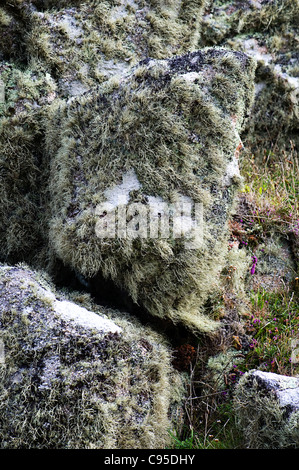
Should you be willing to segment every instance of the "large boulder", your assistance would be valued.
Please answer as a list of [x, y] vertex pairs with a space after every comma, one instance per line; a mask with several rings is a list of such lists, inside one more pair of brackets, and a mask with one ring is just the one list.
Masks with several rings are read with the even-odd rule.
[[183, 379], [171, 366], [171, 355], [168, 343], [154, 331], [115, 311], [106, 311], [78, 293], [76, 300], [56, 291], [43, 274], [31, 271], [25, 266], [1, 266], [0, 271], [0, 435], [1, 448], [106, 448], [113, 449], [164, 448], [169, 442], [172, 423], [180, 409], [184, 392]]
[[[239, 135], [250, 107], [253, 90], [254, 62], [242, 53], [211, 49], [180, 56], [176, 54], [194, 49], [198, 41], [201, 15], [206, 2], [178, 2], [158, 4], [150, 2], [65, 2], [14, 1], [2, 7], [0, 18], [3, 34], [16, 38], [23, 34], [21, 50], [12, 51], [3, 44], [1, 50], [3, 60], [0, 71], [5, 84], [6, 100], [1, 107], [0, 139], [3, 151], [0, 156], [2, 176], [0, 186], [2, 204], [0, 212], [1, 239], [0, 256], [3, 261], [13, 263], [24, 261], [38, 267], [48, 267], [57, 258], [80, 275], [91, 278], [96, 286], [96, 274], [110, 279], [128, 293], [133, 300], [152, 313], [176, 322], [182, 321], [195, 330], [211, 331], [217, 324], [200, 312], [211, 290], [215, 287], [225, 253], [226, 225], [240, 179], [236, 149], [240, 143]], [[121, 194], [131, 203], [141, 203], [145, 197], [145, 207], [154, 207], [157, 227], [161, 206], [173, 204], [192, 206], [192, 219], [187, 215], [187, 224], [194, 224], [194, 205], [202, 205], [204, 241], [199, 248], [186, 249], [184, 237], [153, 240], [109, 240], [108, 244], [96, 235], [102, 203], [110, 203], [116, 193]], [[173, 58], [157, 60], [167, 55]], [[178, 224], [185, 219], [178, 216]], [[15, 56], [18, 66], [11, 61]], [[77, 116], [81, 121], [79, 131]]]
[[236, 414], [237, 423], [243, 434], [245, 439], [247, 448], [266, 449], [286, 449], [299, 448], [299, 378], [284, 376], [277, 374], [256, 370], [252, 370], [244, 375], [240, 380], [235, 390], [234, 403], [234, 407]]
[[175, 323], [181, 322], [196, 331], [212, 331], [218, 324], [201, 310], [215, 286], [227, 251], [227, 223], [239, 187], [238, 150], [241, 130], [251, 103], [255, 62], [243, 53], [211, 48], [164, 60], [145, 60], [120, 80], [110, 81], [105, 85], [68, 102], [53, 103], [47, 115], [46, 147], [51, 165], [49, 192], [50, 234], [51, 252], [75, 271], [96, 283], [98, 274], [111, 281], [128, 293], [131, 299], [152, 314], [169, 319]]
[[[0, 70], [0, 147], [0, 197], [1, 201], [0, 216], [0, 258], [5, 262], [13, 263], [24, 261], [41, 267], [41, 254], [47, 243], [46, 221], [41, 218], [46, 197], [45, 188], [48, 177], [48, 160], [44, 158], [43, 128], [41, 129], [42, 116], [51, 102], [56, 99], [79, 95], [112, 77], [125, 74], [135, 64], [149, 56], [156, 58], [166, 57], [184, 53], [197, 47], [202, 13], [207, 1], [180, 0], [161, 2], [142, 0], [115, 0], [108, 2], [101, 0], [84, 1], [78, 0], [13, 0], [9, 2], [1, 2], [0, 9]], [[2, 102], [2, 82], [6, 101]], [[48, 127], [47, 118], [44, 125]]]

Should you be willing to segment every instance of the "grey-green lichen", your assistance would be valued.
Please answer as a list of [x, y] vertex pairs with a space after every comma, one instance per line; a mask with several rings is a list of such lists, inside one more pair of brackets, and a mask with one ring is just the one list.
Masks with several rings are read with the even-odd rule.
[[298, 44], [299, 4], [298, 0], [275, 0], [265, 1], [261, 0], [251, 1], [247, 0], [243, 2], [212, 0], [203, 15], [202, 32], [199, 42], [199, 47], [215, 45], [245, 52], [255, 57], [259, 63], [256, 72], [256, 95], [253, 109], [243, 134], [244, 143], [256, 154], [290, 148], [294, 145], [298, 149], [298, 89], [299, 85], [298, 74]]
[[[255, 374], [256, 371], [252, 370], [244, 375], [239, 381], [235, 391], [234, 402], [234, 407], [237, 425], [244, 436], [247, 448], [254, 449], [298, 449], [299, 445], [299, 416], [298, 407], [285, 404], [279, 400], [277, 393]], [[294, 381], [298, 391], [298, 378], [286, 378]], [[296, 391], [296, 395], [298, 398], [298, 392]]]
[[46, 213], [41, 221], [45, 198], [49, 197], [45, 192], [49, 161], [44, 155], [42, 120], [48, 128], [47, 117], [41, 116], [48, 113], [48, 105], [55, 100], [83, 93], [113, 76], [127, 74], [131, 65], [148, 56], [155, 57], [172, 56], [196, 48], [202, 12], [207, 2], [179, 1], [151, 2], [141, 1], [85, 2], [70, 0], [57, 2], [45, 1], [13, 0], [0, 7], [0, 25], [2, 41], [0, 45], [0, 79], [5, 88], [5, 102], [0, 104], [0, 138], [1, 148], [0, 157], [1, 179], [0, 189], [1, 195], [0, 226], [2, 242], [0, 248], [1, 259], [11, 262], [25, 260], [38, 263], [40, 248], [47, 245]]
[[[243, 126], [245, 113], [251, 103], [254, 62], [245, 55], [225, 50], [208, 49], [172, 59], [158, 61], [150, 60], [144, 61], [122, 80], [108, 82], [105, 86], [61, 105], [54, 103], [51, 110], [52, 118], [47, 125], [46, 146], [51, 164], [49, 208], [51, 213], [50, 228], [51, 250], [66, 264], [87, 277], [95, 277], [99, 272], [129, 293], [134, 302], [139, 303], [151, 313], [175, 322], [182, 321], [194, 330], [211, 331], [217, 326], [214, 320], [200, 312], [209, 292], [217, 285], [217, 274], [223, 265], [226, 252], [226, 225], [238, 186], [239, 175], [230, 170], [237, 165], [235, 151], [240, 141], [239, 134]], [[186, 237], [130, 238], [102, 239], [96, 235], [97, 206], [110, 200], [108, 195], [121, 188], [130, 177], [133, 181], [127, 203], [142, 203], [147, 208], [152, 198], [170, 204], [183, 198], [203, 206], [203, 242], [201, 248], [191, 249], [185, 247]]]
[[[77, 2], [57, 9], [41, 9], [40, 2], [15, 2], [5, 9], [4, 27], [9, 24], [8, 16], [27, 27], [23, 45], [27, 55], [19, 58], [19, 67], [7, 61], [2, 74], [9, 99], [2, 110], [1, 130], [3, 181], [0, 188], [3, 202], [0, 215], [2, 235], [1, 258], [9, 263], [24, 260], [34, 265], [51, 268], [57, 257], [67, 266], [85, 276], [94, 278], [99, 274], [110, 279], [127, 292], [134, 302], [139, 304], [152, 314], [177, 322], [182, 321], [195, 331], [212, 331], [217, 325], [214, 318], [204, 314], [202, 308], [210, 292], [217, 288], [219, 272], [225, 262], [227, 233], [226, 226], [240, 179], [235, 151], [239, 143], [245, 117], [252, 103], [254, 62], [244, 54], [216, 48], [191, 52], [184, 56], [175, 54], [194, 48], [198, 40], [200, 14], [206, 2], [161, 3], [103, 2], [98, 1], [91, 4]], [[105, 193], [123, 185], [128, 173], [136, 178], [138, 189], [130, 192], [129, 202], [147, 204], [151, 198], [169, 204], [184, 200], [203, 205], [204, 219], [203, 223], [204, 243], [200, 249], [186, 249], [184, 238], [172, 239], [99, 240], [95, 230], [99, 215], [96, 208], [105, 200]], [[95, 76], [95, 68], [104, 69], [112, 66], [113, 78]], [[148, 55], [158, 58], [170, 55], [171, 59], [148, 59]], [[143, 59], [133, 70], [128, 67]], [[128, 40], [132, 49], [129, 57]], [[158, 48], [156, 32], [160, 39]]]
[[282, 237], [277, 233], [273, 233], [266, 239], [264, 243], [260, 244], [258, 248], [255, 252], [258, 262], [256, 269], [255, 275], [248, 284], [253, 287], [257, 287], [264, 288], [268, 290], [283, 288], [291, 282], [296, 276], [296, 257], [290, 248], [289, 241]]
[[21, 65], [17, 66], [9, 61], [2, 61], [0, 65], [0, 78], [4, 88], [4, 102], [0, 104], [0, 195], [1, 199], [0, 218], [0, 255], [1, 259], [12, 263], [26, 259], [34, 260], [45, 241], [45, 225], [41, 219], [42, 213], [40, 209], [44, 204], [45, 188], [48, 177], [48, 165], [43, 156], [43, 140], [44, 130], [41, 124], [43, 110], [56, 98], [56, 84], [52, 77], [40, 67], [25, 69]]
[[[83, 2], [59, 3], [54, 9], [52, 3], [30, 2], [12, 2], [3, 11], [2, 26], [8, 28], [13, 20], [17, 34], [24, 28], [23, 54], [18, 57], [19, 65], [3, 61], [2, 72], [8, 99], [2, 109], [1, 132], [2, 151], [1, 160], [3, 170], [1, 221], [2, 239], [1, 258], [10, 262], [25, 260], [37, 266], [50, 266], [57, 256], [68, 266], [87, 277], [95, 277], [99, 272], [127, 291], [133, 300], [155, 315], [170, 318], [173, 322], [183, 321], [195, 330], [210, 331], [216, 327], [214, 320], [200, 311], [210, 292], [217, 287], [218, 275], [223, 265], [226, 252], [226, 225], [240, 180], [235, 152], [244, 123], [244, 118], [252, 103], [254, 62], [244, 54], [216, 48], [180, 56], [175, 54], [195, 48], [198, 40], [200, 17], [206, 2], [114, 2], [110, 3], [98, 1], [88, 5]], [[186, 250], [183, 246], [185, 240], [113, 240], [108, 243], [100, 241], [95, 232], [98, 205], [105, 200], [104, 193], [120, 185], [133, 170], [140, 189], [130, 194], [130, 202], [142, 202], [145, 197], [172, 203], [184, 199], [204, 205], [204, 243], [202, 249]], [[95, 70], [110, 70], [115, 77], [108, 81], [110, 73], [100, 77]], [[149, 55], [155, 58], [170, 56], [169, 60], [147, 59]], [[144, 58], [132, 71], [129, 67]], [[3, 47], [3, 55], [11, 53]]]
[[[237, 350], [230, 349], [215, 356], [210, 357], [207, 363], [207, 374], [210, 374], [209, 385], [213, 384], [215, 391], [219, 392], [227, 390], [226, 378], [229, 374], [233, 368], [233, 367], [242, 362], [243, 358]], [[211, 389], [207, 389], [206, 392], [208, 395]]]
[[[125, 315], [120, 316], [118, 312], [105, 310], [94, 305], [89, 297], [74, 292], [71, 299], [64, 293], [56, 291], [44, 274], [31, 271], [24, 265], [14, 267], [2, 266], [0, 270], [0, 293], [1, 297], [0, 314], [0, 333], [1, 343], [4, 347], [4, 358], [0, 365], [0, 445], [2, 449], [24, 448], [71, 449], [103, 448], [116, 449], [163, 448], [169, 443], [169, 432], [180, 408], [184, 394], [183, 378], [173, 369], [168, 345], [163, 338], [148, 327], [140, 326], [136, 320], [128, 320]], [[101, 330], [64, 317], [56, 306], [75, 301], [77, 309], [84, 307], [93, 312], [88, 315], [99, 316], [108, 326], [108, 330]]]
[[[203, 10], [207, 4], [206, 0], [164, 0], [160, 2], [149, 0], [117, 0], [109, 1], [94, 0], [87, 2], [72, 1], [58, 2], [33, 2], [25, 1], [11, 1], [0, 9], [0, 26], [3, 30], [3, 36], [7, 38], [7, 43], [3, 47], [3, 53], [12, 57], [12, 50], [19, 60], [32, 62], [34, 60], [42, 64], [57, 80], [60, 93], [66, 96], [80, 94], [96, 84], [100, 83], [115, 74], [121, 74], [130, 66], [147, 57], [160, 58], [167, 57], [188, 52], [197, 48]], [[15, 43], [22, 43], [21, 50], [16, 50]]]

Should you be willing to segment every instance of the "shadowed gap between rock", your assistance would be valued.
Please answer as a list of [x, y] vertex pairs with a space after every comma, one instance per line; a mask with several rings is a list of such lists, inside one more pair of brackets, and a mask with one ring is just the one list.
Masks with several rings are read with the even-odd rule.
[[128, 313], [136, 317], [141, 324], [145, 325], [149, 325], [157, 332], [166, 336], [171, 345], [175, 348], [183, 344], [188, 343], [197, 348], [200, 338], [192, 333], [182, 322], [175, 325], [170, 320], [152, 316], [142, 307], [133, 302], [129, 295], [111, 280], [106, 279], [99, 273], [95, 278], [87, 280], [73, 270], [59, 262], [59, 265], [53, 275], [53, 281], [58, 289], [65, 289], [85, 292], [90, 294], [95, 303], [106, 308], [116, 309], [122, 312]]

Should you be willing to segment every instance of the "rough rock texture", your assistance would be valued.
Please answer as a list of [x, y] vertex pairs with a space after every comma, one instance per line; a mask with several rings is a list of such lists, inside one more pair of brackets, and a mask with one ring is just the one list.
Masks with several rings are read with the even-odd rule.
[[258, 65], [256, 72], [255, 100], [253, 109], [243, 135], [244, 143], [256, 153], [268, 152], [279, 149], [290, 148], [294, 145], [298, 150], [298, 131], [299, 123], [298, 98], [299, 94], [298, 61], [299, 48], [298, 43], [299, 5], [298, 0], [245, 0], [241, 2], [233, 1], [212, 0], [205, 12], [202, 23], [202, 32], [199, 43], [199, 47], [216, 45], [244, 52], [256, 58]]
[[[197, 51], [205, 1], [183, 0], [148, 1], [12, 0], [0, 4], [0, 77], [5, 86], [5, 99], [0, 105], [0, 261], [10, 265], [24, 261], [39, 270], [45, 269], [57, 279], [60, 275], [65, 283], [74, 281], [74, 272], [83, 284], [101, 291], [102, 277], [110, 279], [147, 311], [175, 323], [183, 323], [197, 332], [209, 332], [218, 326], [213, 314], [204, 305], [211, 291], [217, 290], [218, 274], [225, 262], [226, 248], [226, 224], [240, 180], [236, 150], [253, 92], [254, 62], [243, 53], [214, 50]], [[56, 293], [41, 276], [19, 266], [1, 268], [1, 339], [0, 343], [1, 385], [1, 447], [120, 448], [166, 446], [173, 411], [182, 397], [181, 380], [171, 367], [169, 347], [162, 338], [122, 313], [100, 309], [80, 295]], [[201, 203], [204, 210], [204, 244], [199, 248], [186, 249], [188, 238], [101, 240], [96, 232], [102, 215], [98, 207], [103, 202], [115, 203], [119, 194], [126, 201], [154, 207], [157, 223], [164, 214], [164, 203]], [[79, 308], [81, 304], [90, 311], [111, 318], [122, 331], [111, 333], [88, 328], [84, 322], [93, 315]], [[5, 365], [2, 361], [3, 341], [5, 348]]]
[[[2, 29], [16, 38], [25, 29], [17, 66], [11, 62], [13, 53], [2, 44], [2, 55], [11, 61], [3, 61], [1, 77], [5, 84], [6, 99], [2, 107], [0, 138], [3, 150], [0, 157], [2, 176], [0, 189], [3, 202], [0, 213], [2, 243], [0, 249], [1, 260], [12, 263], [24, 260], [39, 267], [51, 264], [56, 256], [66, 265], [87, 277], [100, 274], [116, 283], [151, 313], [185, 323], [196, 330], [209, 331], [215, 327], [214, 322], [199, 311], [217, 282], [217, 275], [223, 264], [225, 228], [240, 178], [236, 153], [245, 116], [250, 107], [253, 89], [254, 62], [244, 54], [212, 49], [180, 56], [174, 55], [194, 48], [198, 42], [200, 18], [206, 2], [112, 2], [64, 2], [57, 4], [22, 1], [2, 7]], [[124, 195], [131, 202], [151, 202], [157, 212], [162, 203], [202, 204], [204, 213], [204, 241], [201, 250], [185, 250], [183, 237], [169, 240], [116, 240], [102, 243], [95, 235], [95, 226], [101, 215], [98, 211], [99, 203], [115, 201], [115, 193]], [[167, 60], [146, 59], [149, 55], [155, 58], [170, 56]], [[133, 71], [129, 67], [144, 59]], [[104, 81], [101, 87], [94, 86]]]
[[[146, 57], [162, 58], [196, 49], [198, 40], [202, 15], [207, 2], [203, 0], [194, 1], [190, 0], [168, 0], [160, 2], [153, 0], [114, 0], [110, 2], [98, 0], [85, 1], [36, 2], [15, 0], [0, 9], [0, 27], [3, 35], [6, 39], [6, 44], [3, 49], [4, 56], [23, 55], [23, 60], [33, 60], [42, 64], [57, 80], [58, 92], [65, 96], [81, 94], [95, 84], [105, 80], [113, 75], [121, 74], [133, 64]], [[20, 36], [22, 40], [22, 51], [16, 49]]]
[[0, 106], [0, 196], [1, 200], [0, 217], [0, 254], [1, 260], [13, 263], [26, 259], [33, 262], [44, 244], [45, 228], [45, 224], [40, 220], [41, 210], [45, 203], [45, 189], [48, 179], [48, 163], [43, 156], [43, 131], [41, 127], [42, 111], [55, 97], [56, 82], [51, 75], [40, 68], [35, 70], [22, 68], [4, 60], [0, 65], [0, 77], [5, 87], [5, 100]]
[[13, 267], [2, 266], [0, 270], [0, 337], [4, 352], [0, 366], [0, 448], [99, 448], [120, 449], [135, 448], [163, 448], [168, 443], [172, 420], [179, 409], [183, 394], [183, 381], [172, 366], [168, 347], [161, 336], [116, 312], [99, 310], [91, 301], [89, 306], [81, 306], [78, 293], [76, 303], [61, 293], [55, 292], [45, 277], [22, 266]]
[[238, 425], [242, 431], [248, 448], [265, 449], [276, 449], [299, 448], [299, 377], [289, 377], [267, 372], [253, 370], [244, 375], [238, 384], [235, 392], [234, 405]]
[[[59, 106], [54, 103], [52, 107], [52, 120], [48, 122], [46, 145], [51, 164], [50, 183], [50, 237], [52, 250], [65, 264], [88, 278], [95, 277], [99, 273], [129, 293], [130, 297], [152, 314], [178, 322], [182, 322], [194, 330], [209, 331], [216, 327], [216, 322], [201, 313], [201, 307], [217, 283], [217, 276], [224, 263], [227, 238], [226, 226], [240, 180], [236, 150], [240, 142], [239, 134], [251, 102], [254, 62], [244, 54], [222, 50], [209, 49], [166, 60], [145, 60], [121, 81], [111, 83]], [[113, 216], [120, 225], [119, 209], [127, 211], [124, 223], [129, 224], [136, 211], [143, 218], [142, 209], [155, 212], [155, 217], [166, 216], [170, 205], [185, 203], [202, 205], [202, 218], [193, 231], [183, 225], [181, 231], [152, 235], [147, 224], [142, 234], [136, 219], [124, 234], [119, 236], [119, 230], [110, 236], [98, 236], [98, 225]]]
[[[74, 272], [83, 285], [102, 293], [103, 277], [113, 282], [112, 296], [116, 296], [115, 284], [148, 312], [180, 325], [175, 331], [180, 333], [181, 321], [198, 334], [218, 328], [220, 354], [208, 361], [217, 384], [229, 359], [233, 360], [247, 340], [243, 335], [239, 315], [247, 310], [246, 290], [250, 287], [276, 289], [282, 280], [288, 284], [294, 273], [293, 255], [298, 258], [298, 239], [294, 237], [293, 250], [276, 235], [257, 248], [255, 276], [251, 276], [252, 258], [233, 238], [227, 247], [226, 223], [231, 214], [240, 179], [238, 164], [239, 135], [249, 151], [275, 158], [275, 151], [290, 147], [295, 153], [298, 142], [298, 0], [167, 0], [159, 2], [155, 0], [11, 0], [0, 4], [0, 78], [5, 84], [5, 101], [0, 103], [0, 261], [10, 264], [25, 261], [56, 276], [74, 283]], [[161, 338], [120, 313], [98, 309], [82, 295], [50, 294], [49, 285], [43, 280], [47, 301], [35, 299], [42, 278], [21, 267], [4, 269], [1, 275], [11, 290], [2, 285], [6, 364], [3, 368], [3, 342], [0, 336], [0, 368], [5, 385], [21, 394], [8, 393], [2, 385], [0, 402], [4, 447], [120, 447], [165, 445], [171, 420], [167, 415], [177, 397], [177, 378], [169, 364], [169, 351]], [[166, 203], [203, 204], [203, 245], [187, 248], [188, 235], [150, 240], [143, 238], [133, 202], [155, 210], [155, 223], [164, 218]], [[99, 230], [113, 209], [128, 208], [127, 221], [136, 238], [100, 239]], [[84, 321], [94, 316], [74, 304], [113, 320], [121, 332], [97, 331], [98, 317], [91, 333]], [[289, 446], [290, 428], [279, 411], [274, 407], [275, 420], [284, 426], [282, 434], [274, 434], [277, 446]], [[28, 337], [33, 331], [41, 333], [41, 346]], [[224, 343], [234, 347], [221, 355]], [[166, 323], [151, 318], [162, 330]], [[96, 346], [92, 351], [85, 344], [91, 340]], [[253, 112], [248, 115], [254, 94]], [[98, 368], [104, 371], [99, 380]], [[73, 436], [71, 429], [81, 430]], [[72, 378], [62, 381], [63, 374]]]
[[25, 259], [36, 266], [41, 266], [40, 253], [47, 244], [46, 221], [40, 218], [40, 209], [45, 206], [45, 188], [48, 177], [48, 160], [44, 158], [43, 130], [41, 129], [42, 115], [53, 100], [78, 95], [116, 75], [123, 75], [132, 65], [149, 56], [159, 58], [183, 53], [197, 47], [201, 18], [206, 2], [189, 0], [167, 0], [162, 2], [139, 0], [115, 0], [108, 2], [100, 0], [85, 1], [75, 0], [55, 1], [31, 0], [12, 0], [0, 3], [0, 79], [5, 88], [5, 101], [0, 103], [0, 197], [1, 201], [0, 216], [0, 259], [11, 264]]
[[0, 213], [1, 259], [13, 263], [24, 259], [40, 266], [39, 254], [41, 247], [46, 245], [44, 226], [37, 214], [38, 210], [44, 206], [44, 189], [48, 175], [48, 161], [43, 158], [43, 145], [39, 113], [56, 98], [66, 98], [80, 94], [113, 76], [122, 74], [129, 70], [130, 66], [149, 56], [159, 58], [182, 53], [197, 47], [201, 18], [206, 1], [181, 0], [167, 0], [162, 2], [139, 0], [114, 0], [110, 2], [99, 0], [86, 1], [74, 0], [57, 1], [14, 0], [0, 3], [0, 80], [5, 84], [5, 102], [0, 104], [0, 171], [1, 181], [0, 188], [1, 206]]
[[[288, 242], [285, 238], [274, 233], [265, 240], [265, 242], [260, 244], [255, 252], [256, 262], [254, 275], [253, 275], [248, 283], [248, 288], [252, 288], [256, 290], [259, 288], [263, 288], [269, 291], [282, 289], [292, 281], [296, 276], [296, 260]], [[252, 267], [254, 263], [252, 260]]]

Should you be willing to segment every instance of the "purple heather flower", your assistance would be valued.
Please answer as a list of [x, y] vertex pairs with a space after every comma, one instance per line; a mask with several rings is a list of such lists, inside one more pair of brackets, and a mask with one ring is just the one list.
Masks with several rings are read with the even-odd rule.
[[251, 268], [251, 274], [253, 275], [255, 272], [255, 270], [257, 262], [257, 257], [255, 256], [252, 257], [253, 261], [253, 264]]

